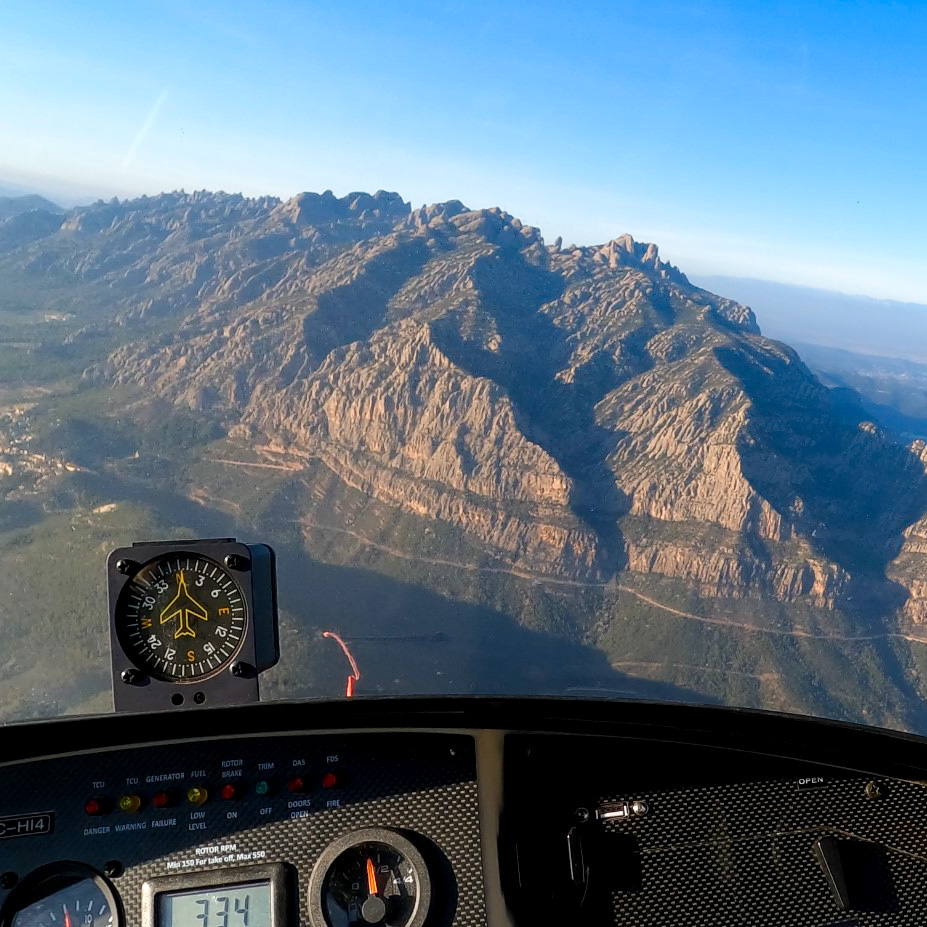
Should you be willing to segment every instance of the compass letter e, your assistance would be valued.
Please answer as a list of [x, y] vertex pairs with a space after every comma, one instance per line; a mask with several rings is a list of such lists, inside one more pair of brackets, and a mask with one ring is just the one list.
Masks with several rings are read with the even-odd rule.
[[178, 575], [178, 585], [176, 595], [160, 614], [160, 625], [176, 620], [177, 624], [173, 634], [174, 640], [185, 636], [196, 638], [196, 633], [191, 624], [191, 619], [208, 620], [208, 610], [193, 598], [188, 592], [183, 570]]

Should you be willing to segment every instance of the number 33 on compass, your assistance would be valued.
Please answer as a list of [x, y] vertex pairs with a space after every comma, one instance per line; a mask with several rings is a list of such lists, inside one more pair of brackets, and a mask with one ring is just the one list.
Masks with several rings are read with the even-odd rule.
[[278, 661], [273, 551], [265, 545], [246, 545], [226, 540], [144, 543], [113, 551], [108, 559], [114, 698], [117, 710], [226, 704], [257, 700], [257, 673]]

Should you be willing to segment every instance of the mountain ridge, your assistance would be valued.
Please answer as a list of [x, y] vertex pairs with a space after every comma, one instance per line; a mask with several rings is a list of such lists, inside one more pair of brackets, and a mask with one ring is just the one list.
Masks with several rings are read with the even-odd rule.
[[[757, 633], [795, 641], [907, 640], [926, 619], [927, 455], [920, 444], [904, 445], [874, 424], [852, 391], [826, 389], [790, 347], [764, 337], [751, 308], [695, 286], [652, 245], [623, 235], [601, 245], [565, 248], [499, 208], [470, 209], [457, 200], [414, 208], [396, 193], [304, 194], [285, 200], [200, 191], [94, 204], [57, 216], [35, 212], [0, 222], [0, 282], [14, 292], [40, 293], [43, 303], [76, 319], [58, 350], [84, 363], [77, 396], [125, 395], [130, 405], [106, 418], [191, 422], [212, 440], [178, 457], [170, 445], [154, 452], [146, 472], [222, 513], [238, 512], [267, 537], [280, 533], [315, 560], [382, 572], [427, 589], [439, 582], [461, 600], [499, 609], [525, 627], [564, 634], [650, 666], [660, 650], [710, 654], [716, 627], [744, 628], [743, 665], [774, 661], [757, 679], [791, 678], [789, 686], [761, 682], [766, 698], [785, 707], [804, 686], [789, 665], [823, 672], [807, 653], [758, 650]], [[893, 665], [891, 685], [907, 686], [917, 654], [889, 655], [883, 646], [872, 665]], [[92, 455], [87, 468], [122, 473], [137, 465]], [[674, 669], [674, 685], [710, 685], [690, 670]]]
[[9, 218], [35, 210], [40, 210], [55, 214], [62, 214], [66, 211], [41, 195], [35, 194], [23, 194], [3, 195], [0, 190], [0, 220]]
[[[763, 340], [750, 309], [691, 286], [683, 273], [660, 260], [657, 248], [623, 235], [599, 247], [546, 246], [538, 231], [498, 209], [469, 210], [457, 201], [413, 210], [397, 194], [301, 195], [284, 202], [197, 193], [78, 210], [61, 226], [65, 233], [122, 237], [167, 209], [164, 238], [149, 233], [157, 249], [204, 240], [212, 246], [210, 273], [184, 250], [182, 264], [155, 257], [144, 280], [120, 267], [124, 281], [172, 293], [145, 301], [146, 311], [170, 304], [181, 317], [177, 331], [155, 345], [125, 345], [87, 378], [136, 386], [198, 411], [228, 417], [232, 434], [289, 452], [312, 453], [382, 489], [382, 499], [427, 498], [434, 508], [449, 511], [464, 493], [497, 508], [508, 500], [534, 506], [555, 505], [575, 533], [550, 531], [554, 544], [503, 541], [504, 531], [457, 526], [517, 562], [527, 544], [548, 567], [564, 557], [558, 576], [585, 562], [597, 581], [607, 581], [620, 561], [737, 596], [753, 585], [779, 597], [808, 596], [818, 605], [833, 607], [848, 588], [860, 556], [836, 549], [853, 543], [854, 528], [806, 516], [809, 505], [769, 469], [769, 441], [781, 438], [781, 420], [756, 435], [764, 389], [752, 393], [746, 381], [790, 382], [777, 401], [790, 404], [797, 422], [813, 409], [833, 448], [804, 428], [805, 447], [783, 446], [777, 464], [813, 448], [831, 465], [847, 470], [846, 453], [875, 456], [896, 479], [919, 481], [905, 450], [896, 455], [856, 410], [841, 409], [790, 349]], [[617, 522], [625, 515], [652, 520], [653, 526], [687, 524], [694, 539], [701, 524], [732, 533], [731, 545], [700, 558], [678, 541], [654, 540], [647, 531], [619, 540]], [[886, 524], [865, 537], [880, 551], [901, 533], [885, 509]], [[417, 384], [391, 381], [387, 372], [411, 371]], [[804, 554], [761, 548], [796, 542]], [[395, 489], [410, 479], [440, 490]], [[78, 264], [84, 274], [110, 270]]]

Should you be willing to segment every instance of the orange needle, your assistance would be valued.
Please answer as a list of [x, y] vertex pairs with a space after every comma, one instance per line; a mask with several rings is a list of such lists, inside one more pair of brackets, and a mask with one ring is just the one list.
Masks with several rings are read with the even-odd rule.
[[71, 923], [69, 913], [66, 907], [65, 909], [65, 917], [64, 919], [65, 927], [71, 927]]
[[370, 895], [377, 895], [377, 884], [373, 861], [368, 856], [367, 863], [367, 870], [368, 890]]

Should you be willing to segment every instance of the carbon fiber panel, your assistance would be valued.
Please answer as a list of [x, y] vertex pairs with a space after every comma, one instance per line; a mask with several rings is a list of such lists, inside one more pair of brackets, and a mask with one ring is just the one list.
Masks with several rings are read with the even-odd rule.
[[[23, 875], [44, 863], [68, 859], [84, 862], [102, 871], [109, 860], [118, 860], [126, 871], [112, 882], [124, 905], [127, 925], [138, 925], [142, 882], [155, 876], [278, 862], [289, 863], [295, 871], [301, 924], [308, 924], [306, 889], [312, 867], [322, 850], [335, 838], [362, 827], [383, 826], [414, 833], [429, 864], [437, 892], [437, 923], [474, 927], [485, 923], [474, 749], [472, 737], [423, 733], [361, 733], [338, 735], [275, 736], [184, 743], [78, 756], [0, 767], [0, 817], [54, 811], [54, 832], [0, 839], [0, 870]], [[128, 792], [140, 795], [144, 804], [136, 814], [114, 810], [102, 817], [88, 816], [84, 809], [87, 799], [97, 795], [113, 802]], [[185, 803], [186, 790], [195, 785], [207, 788], [209, 799], [200, 808]], [[158, 790], [170, 790], [178, 805], [155, 810], [150, 801]], [[327, 790], [320, 786], [325, 771], [335, 769], [344, 787]], [[222, 801], [219, 790], [225, 784], [239, 785], [244, 797]], [[255, 795], [254, 785], [264, 779], [275, 786], [272, 796]], [[293, 776], [303, 777], [307, 790], [291, 794], [286, 785]], [[10, 893], [0, 890], [0, 902]]]
[[[778, 925], [784, 927], [849, 923], [923, 926], [927, 912], [927, 791], [923, 785], [876, 779], [882, 797], [867, 799], [868, 777], [828, 779], [822, 788], [798, 792], [795, 780], [775, 780], [640, 794], [650, 807], [646, 816], [621, 823], [596, 822], [607, 835], [631, 834], [640, 850], [641, 890], [612, 893], [614, 923], [622, 925]], [[872, 843], [872, 864], [862, 877], [873, 879], [872, 906], [879, 910], [839, 912], [812, 852], [814, 840], [831, 834], [847, 844]]]
[[[524, 923], [535, 921], [545, 909], [568, 921], [638, 927], [760, 927], [868, 927], [872, 925], [923, 925], [927, 920], [927, 786], [918, 783], [854, 774], [845, 770], [689, 745], [592, 738], [510, 737], [506, 757], [508, 775], [531, 786], [506, 794], [506, 829], [516, 854], [509, 890]], [[814, 843], [824, 836], [836, 839], [848, 881], [852, 904], [841, 910], [813, 853]], [[597, 820], [597, 811], [615, 809], [625, 817]], [[638, 815], [629, 810], [635, 801], [645, 803], [646, 810]]]

